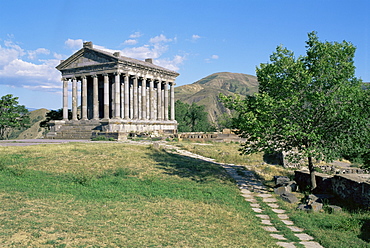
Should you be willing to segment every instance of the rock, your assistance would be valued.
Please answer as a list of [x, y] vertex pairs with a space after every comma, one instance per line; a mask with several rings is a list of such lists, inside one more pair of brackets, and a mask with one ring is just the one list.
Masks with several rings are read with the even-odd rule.
[[298, 186], [295, 181], [289, 181], [286, 186], [289, 187], [291, 192], [296, 192], [298, 190]]
[[342, 208], [338, 206], [334, 205], [327, 205], [326, 207], [329, 213], [337, 213], [342, 211]]
[[321, 210], [322, 210], [323, 205], [322, 203], [314, 202], [310, 204], [309, 207], [310, 207], [312, 211], [317, 212]]
[[315, 202], [320, 198], [316, 196], [317, 195], [311, 194], [307, 196], [306, 202], [309, 206], [310, 205], [314, 202]]
[[298, 199], [294, 194], [290, 193], [283, 193], [285, 194], [281, 194], [280, 196], [282, 199], [283, 200], [290, 203], [294, 203], [298, 202]]
[[276, 194], [281, 195], [287, 193], [291, 193], [291, 188], [286, 186], [282, 186], [274, 188], [275, 195]]
[[308, 206], [310, 205], [304, 204], [299, 204], [297, 208], [298, 210], [309, 211], [312, 209]]
[[276, 185], [279, 186], [279, 185], [283, 185], [291, 180], [287, 177], [285, 176], [274, 176], [274, 180]]

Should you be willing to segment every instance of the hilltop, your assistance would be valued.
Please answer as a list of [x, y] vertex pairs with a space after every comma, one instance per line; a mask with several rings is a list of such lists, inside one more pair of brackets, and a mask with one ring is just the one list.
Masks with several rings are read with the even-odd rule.
[[219, 100], [219, 94], [229, 95], [238, 94], [244, 96], [254, 94], [258, 89], [258, 85], [257, 77], [248, 74], [225, 72], [221, 72], [219, 73], [214, 73], [191, 84], [180, 86], [175, 88], [175, 96], [177, 100], [180, 100], [189, 104], [196, 103], [199, 105], [205, 105], [205, 109], [209, 114], [209, 119], [212, 123], [216, 123], [219, 116], [226, 112], [229, 113], [229, 110], [225, 108]]

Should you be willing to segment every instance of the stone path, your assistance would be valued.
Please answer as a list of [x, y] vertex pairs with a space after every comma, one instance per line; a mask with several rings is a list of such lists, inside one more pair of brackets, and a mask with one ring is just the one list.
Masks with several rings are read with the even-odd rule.
[[[175, 150], [178, 154], [210, 162], [221, 165], [236, 182], [244, 199], [248, 202], [258, 218], [260, 219], [262, 228], [271, 234], [269, 235], [277, 240], [276, 244], [282, 247], [291, 248], [298, 247], [317, 248], [324, 248], [317, 242], [315, 242], [313, 237], [305, 233], [303, 229], [295, 226], [293, 222], [289, 218], [289, 216], [285, 214], [285, 210], [280, 209], [276, 199], [267, 189], [255, 176], [253, 172], [248, 170], [244, 167], [232, 164], [226, 164], [214, 162], [214, 160], [178, 148], [165, 143], [164, 148], [171, 151]], [[281, 223], [292, 232], [298, 242], [290, 242], [289, 239], [282, 234], [273, 223]], [[274, 222], [270, 222], [273, 218]]]

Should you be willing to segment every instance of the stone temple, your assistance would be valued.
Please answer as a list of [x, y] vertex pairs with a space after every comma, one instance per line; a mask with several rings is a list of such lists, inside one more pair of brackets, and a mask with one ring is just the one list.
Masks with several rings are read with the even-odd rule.
[[[94, 48], [92, 42], [85, 42], [82, 48], [67, 59], [62, 61], [56, 68], [62, 73], [63, 91], [63, 120], [49, 122], [50, 129], [47, 138], [86, 138], [90, 138], [102, 135], [119, 139], [126, 137], [128, 133], [151, 133], [156, 134], [177, 132], [177, 123], [175, 119], [175, 100], [174, 93], [175, 79], [179, 74], [175, 72], [153, 64], [152, 59], [147, 59], [143, 61], [121, 56], [119, 52], [111, 53]], [[72, 117], [68, 119], [68, 88], [70, 84], [72, 88]], [[80, 97], [77, 96], [80, 91]]]

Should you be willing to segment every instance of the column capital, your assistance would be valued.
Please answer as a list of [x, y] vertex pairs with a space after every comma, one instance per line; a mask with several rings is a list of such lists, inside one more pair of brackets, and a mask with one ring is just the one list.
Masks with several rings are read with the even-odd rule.
[[81, 78], [82, 79], [86, 79], [88, 77], [86, 75], [82, 75]]
[[94, 78], [97, 78], [99, 76], [96, 74], [90, 75]]
[[114, 72], [114, 74], [115, 76], [120, 75], [123, 73], [121, 72], [118, 71]]
[[61, 81], [68, 81], [69, 79], [65, 77], [63, 77], [62, 76]]

